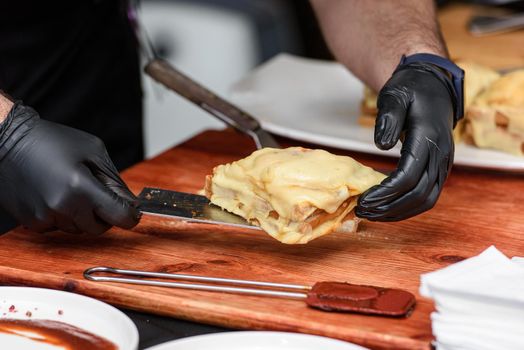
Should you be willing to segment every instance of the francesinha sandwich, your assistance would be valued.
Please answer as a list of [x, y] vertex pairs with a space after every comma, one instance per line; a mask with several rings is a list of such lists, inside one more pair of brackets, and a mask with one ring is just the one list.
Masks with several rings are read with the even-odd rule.
[[292, 147], [285, 149], [264, 148], [241, 160], [215, 167], [212, 174], [206, 177], [205, 193], [212, 203], [226, 210], [242, 217], [252, 224], [259, 226], [270, 235], [281, 242], [289, 244], [306, 243], [313, 239], [332, 232], [353, 232], [357, 229], [358, 221], [353, 211], [357, 203], [358, 196], [369, 188], [380, 183], [386, 176], [348, 157], [334, 155], [323, 150], [315, 150], [298, 147]]
[[481, 94], [476, 98], [472, 105], [468, 110], [465, 117], [466, 121], [466, 133], [470, 141], [478, 147], [495, 149], [519, 156], [524, 156], [524, 68], [505, 75], [496, 80]]

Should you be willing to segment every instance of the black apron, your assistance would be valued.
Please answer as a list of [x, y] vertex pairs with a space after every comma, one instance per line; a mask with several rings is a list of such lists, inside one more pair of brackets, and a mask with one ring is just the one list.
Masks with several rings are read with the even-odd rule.
[[[98, 136], [104, 141], [109, 153], [117, 168], [123, 169], [143, 159], [142, 122], [142, 97], [136, 39], [127, 17], [125, 1], [111, 0], [1, 0], [0, 5], [0, 89], [37, 110], [42, 118], [83, 130]], [[2, 225], [2, 219], [0, 214], [0, 232]]]
[[119, 169], [125, 168], [142, 159], [143, 155], [142, 130], [142, 98], [136, 40], [126, 14], [125, 2], [116, 0], [6, 0], [0, 2], [0, 88], [12, 96], [37, 110], [42, 118], [68, 125], [97, 135], [104, 141], [111, 157]]

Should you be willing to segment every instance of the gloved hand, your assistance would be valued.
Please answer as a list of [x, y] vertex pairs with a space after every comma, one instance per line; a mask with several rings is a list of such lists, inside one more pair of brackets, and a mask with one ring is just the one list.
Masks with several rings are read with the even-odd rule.
[[375, 128], [375, 143], [379, 149], [387, 150], [391, 148], [403, 137], [401, 156], [396, 170], [380, 184], [371, 188], [360, 196], [356, 212], [357, 216], [376, 221], [394, 221], [401, 220], [414, 216], [432, 208], [437, 200], [453, 163], [454, 147], [452, 132], [454, 125], [454, 104], [456, 103], [451, 81], [447, 74], [432, 64], [417, 62], [398, 68], [379, 93], [377, 105], [378, 111]]
[[5, 120], [0, 126], [0, 205], [21, 224], [33, 230], [41, 232], [58, 229], [72, 233], [84, 232], [94, 234], [102, 233], [114, 225], [124, 228], [131, 228], [138, 223], [140, 215], [135, 203], [136, 199], [122, 180], [109, 157], [102, 141], [96, 137], [82, 131], [40, 119], [34, 110], [16, 102]]

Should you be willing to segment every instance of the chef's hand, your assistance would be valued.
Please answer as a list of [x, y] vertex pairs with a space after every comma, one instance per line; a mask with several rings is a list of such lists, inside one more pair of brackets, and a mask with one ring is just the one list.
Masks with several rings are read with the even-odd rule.
[[378, 114], [375, 127], [375, 143], [379, 149], [388, 150], [402, 139], [401, 157], [396, 170], [380, 184], [371, 188], [360, 196], [356, 214], [360, 217], [376, 221], [395, 221], [409, 218], [432, 208], [437, 200], [453, 163], [454, 147], [452, 132], [454, 125], [454, 99], [449, 78], [442, 70], [428, 63], [417, 62], [402, 67], [396, 71], [380, 92], [378, 98]]
[[140, 216], [135, 203], [136, 199], [122, 180], [109, 157], [102, 141], [96, 137], [82, 131], [40, 119], [34, 110], [16, 102], [4, 122], [0, 126], [0, 205], [21, 224], [33, 230], [41, 232], [58, 229], [72, 233], [84, 232], [94, 234], [101, 234], [114, 225], [124, 228], [131, 228], [137, 224]]

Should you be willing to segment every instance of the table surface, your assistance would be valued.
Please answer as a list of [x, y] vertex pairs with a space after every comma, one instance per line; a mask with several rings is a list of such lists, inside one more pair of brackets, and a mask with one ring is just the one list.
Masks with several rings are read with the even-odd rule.
[[177, 339], [205, 334], [232, 331], [231, 329], [188, 321], [176, 319], [169, 317], [149, 314], [125, 309], [121, 310], [136, 324], [139, 334], [139, 350], [145, 349], [153, 346]]
[[462, 4], [450, 4], [439, 11], [439, 19], [442, 31], [452, 59], [469, 60], [491, 67], [495, 69], [503, 69], [520, 68], [524, 67], [524, 30], [520, 30], [477, 37], [471, 35], [466, 29], [466, 24], [472, 14], [486, 13], [486, 11], [493, 13], [493, 8], [489, 8], [480, 6], [470, 6]]

